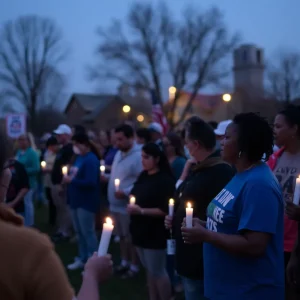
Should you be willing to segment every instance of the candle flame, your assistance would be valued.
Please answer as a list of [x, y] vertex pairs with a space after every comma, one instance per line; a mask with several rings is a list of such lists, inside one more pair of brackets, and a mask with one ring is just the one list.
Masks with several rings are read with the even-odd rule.
[[300, 173], [298, 176], [298, 179], [300, 179]]
[[192, 206], [190, 202], [187, 203], [187, 208], [192, 208]]
[[106, 220], [105, 218], [106, 224], [111, 225], [113, 224], [113, 222], [111, 218], [109, 217], [107, 217]]
[[120, 184], [120, 180], [119, 179], [115, 179], [114, 184], [115, 182], [116, 187], [117, 186]]
[[62, 172], [65, 176], [68, 172], [68, 170], [67, 166], [65, 166], [62, 168]]
[[130, 199], [130, 204], [135, 204], [136, 200], [137, 199], [133, 196], [131, 196]]
[[174, 205], [174, 199], [170, 198], [172, 199], [169, 199], [169, 205]]
[[102, 165], [101, 164], [100, 169], [103, 173], [105, 171], [105, 167], [106, 166]]
[[41, 162], [41, 167], [44, 167], [42, 168], [46, 167], [46, 162], [44, 161]]

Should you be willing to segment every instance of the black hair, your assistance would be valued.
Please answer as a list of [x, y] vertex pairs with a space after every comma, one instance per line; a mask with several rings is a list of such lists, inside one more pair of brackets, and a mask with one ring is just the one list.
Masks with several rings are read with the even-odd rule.
[[7, 162], [9, 158], [13, 156], [13, 149], [12, 145], [11, 140], [9, 140], [4, 130], [2, 129], [0, 129], [0, 145], [1, 143], [0, 152], [0, 175], [2, 175], [3, 169], [5, 169], [7, 166]]
[[138, 137], [145, 140], [145, 143], [149, 143], [151, 140], [151, 131], [150, 133], [149, 129], [145, 128], [139, 128], [138, 130], [137, 128], [136, 134]]
[[292, 127], [296, 125], [298, 127], [297, 134], [299, 138], [300, 136], [300, 107], [295, 105], [288, 105], [285, 109], [280, 112], [279, 113], [279, 114], [284, 116], [286, 121], [290, 127]]
[[213, 128], [207, 123], [203, 120], [198, 117], [191, 117], [191, 118], [187, 120], [185, 124], [186, 134], [187, 137], [192, 140], [198, 141], [198, 143], [202, 145], [205, 149], [210, 150], [214, 149], [214, 148], [216, 144], [216, 137]]
[[215, 121], [209, 121], [208, 123], [214, 130], [218, 127], [218, 123]]
[[238, 141], [239, 151], [244, 154], [251, 163], [259, 161], [264, 157], [264, 160], [267, 161], [272, 154], [274, 145], [273, 140], [274, 138], [273, 131], [267, 120], [255, 113], [249, 112], [251, 113], [243, 113], [239, 114], [234, 117], [233, 122], [238, 128]]
[[148, 155], [155, 158], [159, 158], [158, 166], [161, 172], [162, 171], [168, 173], [171, 175], [172, 175], [172, 171], [168, 160], [165, 153], [164, 153], [158, 145], [152, 142], [150, 142], [143, 146], [142, 151]]
[[56, 137], [55, 136], [51, 136], [46, 142], [46, 147], [58, 145], [58, 141]]
[[118, 133], [122, 132], [126, 138], [133, 138], [134, 136], [134, 132], [133, 127], [128, 124], [122, 124], [118, 126], [115, 129], [115, 133]]
[[82, 144], [89, 147], [94, 154], [95, 154], [100, 161], [101, 157], [101, 156], [97, 148], [96, 144], [92, 141], [91, 141], [89, 137], [86, 133], [80, 132], [82, 133], [77, 133], [72, 137], [72, 141], [76, 142], [77, 143]]
[[74, 125], [74, 134], [81, 133], [86, 133], [86, 128], [84, 126], [77, 124], [78, 125]]
[[169, 132], [166, 136], [169, 141], [172, 147], [173, 146], [175, 150], [175, 155], [178, 156], [185, 157], [184, 149], [181, 137], [180, 136], [173, 132]]

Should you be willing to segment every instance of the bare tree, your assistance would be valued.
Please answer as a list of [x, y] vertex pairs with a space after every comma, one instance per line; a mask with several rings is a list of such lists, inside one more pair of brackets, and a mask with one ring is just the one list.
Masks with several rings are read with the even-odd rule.
[[271, 96], [278, 100], [282, 101], [286, 101], [288, 103], [295, 99], [300, 97], [300, 53], [291, 51], [281, 51], [274, 60], [274, 64], [269, 64], [268, 69], [267, 75], [269, 90]]
[[[97, 31], [100, 38], [97, 54], [100, 59], [100, 64], [93, 68], [91, 74], [93, 80], [100, 77], [114, 80], [131, 85], [138, 83], [148, 89], [154, 88], [162, 107], [164, 103], [163, 88], [165, 82], [171, 80], [177, 91], [167, 114], [169, 123], [172, 127], [177, 125], [183, 121], [193, 103], [195, 97], [200, 89], [211, 84], [219, 84], [222, 79], [229, 74], [229, 69], [226, 65], [226, 59], [238, 43], [238, 36], [229, 34], [224, 22], [224, 18], [218, 9], [212, 8], [207, 11], [200, 11], [194, 8], [187, 8], [182, 15], [182, 19], [178, 21], [163, 3], [157, 6], [136, 2], [131, 8], [127, 17], [128, 30], [126, 31], [126, 23], [114, 21], [108, 29], [101, 28]], [[191, 95], [179, 119], [175, 121], [175, 112], [181, 90], [189, 90]]]
[[62, 82], [62, 77], [58, 70], [59, 63], [65, 58], [66, 51], [62, 44], [62, 36], [60, 31], [52, 20], [35, 16], [25, 16], [6, 23], [2, 26], [0, 33], [0, 79], [2, 90], [7, 98], [15, 99], [21, 103], [25, 108], [30, 119], [30, 124], [31, 129], [35, 129], [37, 111], [44, 105], [46, 89], [54, 88], [55, 84], [50, 87], [51, 83]]
[[59, 110], [55, 108], [52, 106], [44, 106], [43, 108], [39, 109], [36, 113], [36, 121], [39, 126], [38, 125], [34, 132], [37, 136], [40, 136], [46, 132], [52, 132], [55, 127], [56, 129], [58, 125], [63, 124], [66, 122], [66, 118], [64, 114]]

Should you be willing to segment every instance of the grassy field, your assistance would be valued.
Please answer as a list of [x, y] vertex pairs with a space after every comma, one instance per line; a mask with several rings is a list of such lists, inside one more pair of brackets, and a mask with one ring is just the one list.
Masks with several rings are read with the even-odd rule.
[[[147, 290], [145, 278], [142, 272], [137, 278], [124, 280], [114, 277], [100, 287], [101, 300], [138, 300], [147, 299]], [[65, 266], [73, 261], [73, 259], [77, 254], [77, 248], [75, 243], [62, 243], [57, 245], [56, 246], [56, 250]], [[50, 227], [47, 224], [47, 212], [45, 208], [39, 207], [41, 208], [37, 208], [36, 215], [36, 225], [41, 231], [51, 235]], [[68, 273], [70, 282], [76, 291], [78, 291], [80, 287], [81, 283], [81, 271], [72, 271]], [[118, 250], [118, 245], [113, 243], [112, 242], [111, 247], [109, 252], [112, 254], [114, 259], [119, 259]]]

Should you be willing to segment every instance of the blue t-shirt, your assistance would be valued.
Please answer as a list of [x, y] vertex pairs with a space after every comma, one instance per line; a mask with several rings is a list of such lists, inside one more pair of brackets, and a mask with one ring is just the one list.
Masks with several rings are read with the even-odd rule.
[[244, 257], [231, 254], [208, 243], [204, 243], [204, 274], [205, 296], [212, 300], [262, 300], [269, 299], [284, 300], [284, 270], [283, 247], [283, 228], [284, 208], [281, 187], [269, 168], [266, 164], [262, 163], [260, 165], [244, 172], [237, 174], [209, 205], [207, 211], [207, 230], [233, 235], [238, 235], [244, 230], [270, 233], [272, 236], [264, 254], [260, 257]]
[[[89, 211], [95, 213], [99, 210], [100, 200], [100, 173], [99, 171], [100, 163], [98, 159], [94, 153], [90, 152], [85, 155], [78, 155], [70, 171], [70, 175], [75, 177], [68, 186], [68, 191], [67, 195], [68, 199], [68, 203], [72, 209], [76, 209], [81, 208]], [[77, 172], [73, 175], [72, 172]]]

